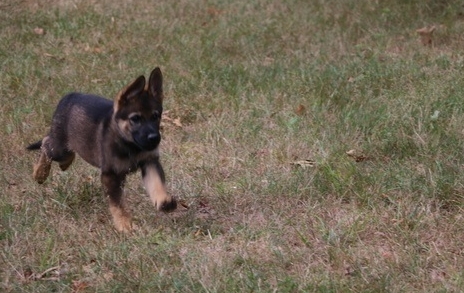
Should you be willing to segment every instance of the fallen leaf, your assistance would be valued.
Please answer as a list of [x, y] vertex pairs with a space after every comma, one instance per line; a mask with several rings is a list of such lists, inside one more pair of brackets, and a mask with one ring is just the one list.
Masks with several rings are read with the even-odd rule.
[[437, 27], [433, 26], [430, 27], [427, 26], [417, 30], [415, 31], [420, 35], [421, 41], [422, 44], [426, 46], [428, 45], [432, 45], [432, 35], [436, 28]]
[[89, 43], [88, 45], [87, 43], [84, 49], [85, 52], [96, 53], [102, 53], [103, 51], [104, 50], [100, 47], [90, 47]]
[[304, 169], [314, 167], [316, 166], [316, 162], [315, 161], [310, 159], [305, 159], [307, 160], [299, 160], [289, 163], [292, 165], [298, 166], [303, 168]]
[[72, 292], [80, 292], [89, 287], [89, 283], [84, 281], [79, 281], [73, 280], [72, 283]]
[[301, 104], [297, 106], [295, 110], [295, 114], [299, 115], [300, 116], [304, 115], [306, 111], [306, 109], [304, 105]]
[[223, 11], [218, 9], [214, 7], [210, 7], [207, 9], [207, 13], [212, 17], [215, 17], [223, 13]]
[[166, 112], [162, 114], [162, 120], [170, 123], [178, 127], [182, 128], [183, 126], [181, 122], [180, 117], [175, 118], [171, 118], [167, 115], [169, 111], [166, 111]]
[[43, 35], [45, 34], [45, 30], [43, 28], [37, 27], [33, 29], [34, 33], [38, 35]]
[[26, 267], [23, 271], [23, 276], [26, 280], [31, 279], [31, 277], [33, 274], [33, 272], [30, 267]]
[[369, 157], [361, 155], [361, 156], [356, 157], [355, 160], [357, 162], [361, 162], [369, 159]]
[[174, 119], [173, 119], [172, 123], [177, 126], [180, 127], [182, 127], [182, 123], [180, 122], [180, 118], [176, 118]]
[[201, 235], [202, 234], [202, 230], [201, 229], [197, 229], [197, 230], [194, 234], [195, 237], [197, 237]]
[[346, 154], [350, 157], [354, 158], [356, 162], [361, 162], [370, 159], [369, 157], [357, 152], [357, 151], [353, 149], [346, 152]]
[[181, 206], [185, 208], [185, 209], [189, 209], [189, 205], [187, 204], [185, 200], [181, 199], [177, 202], [181, 205], [179, 206]]
[[347, 151], [346, 153], [347, 155], [352, 157], [355, 156], [356, 152], [353, 148], [352, 150]]

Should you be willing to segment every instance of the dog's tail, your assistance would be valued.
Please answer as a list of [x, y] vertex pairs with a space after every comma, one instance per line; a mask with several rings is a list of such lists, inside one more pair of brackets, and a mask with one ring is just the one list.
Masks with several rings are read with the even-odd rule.
[[38, 141], [34, 143], [33, 143], [26, 147], [27, 150], [37, 150], [41, 148], [42, 144], [42, 140]]

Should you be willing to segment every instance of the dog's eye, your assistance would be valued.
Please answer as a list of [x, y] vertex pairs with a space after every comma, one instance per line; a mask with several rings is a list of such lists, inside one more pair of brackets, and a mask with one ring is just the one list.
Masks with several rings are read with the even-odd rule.
[[131, 123], [135, 124], [139, 124], [141, 121], [141, 116], [139, 115], [134, 115], [129, 118], [131, 122]]
[[160, 117], [159, 113], [155, 112], [156, 113], [153, 113], [152, 117], [154, 120], [158, 120]]

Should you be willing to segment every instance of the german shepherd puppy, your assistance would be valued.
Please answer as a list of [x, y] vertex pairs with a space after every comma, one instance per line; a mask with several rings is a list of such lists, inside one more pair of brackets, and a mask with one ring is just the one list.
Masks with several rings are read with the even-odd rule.
[[49, 174], [52, 161], [56, 161], [64, 172], [72, 163], [76, 153], [87, 162], [101, 170], [101, 180], [105, 194], [109, 199], [109, 206], [116, 229], [122, 232], [131, 231], [132, 225], [130, 213], [124, 208], [123, 191], [126, 175], [135, 171], [140, 168], [144, 184], [152, 202], [158, 210], [167, 211], [175, 210], [177, 204], [175, 198], [168, 195], [164, 184], [165, 180], [164, 172], [159, 160], [159, 145], [161, 138], [159, 129], [163, 109], [162, 104], [163, 100], [162, 75], [161, 70], [157, 67], [152, 71], [147, 85], [145, 77], [141, 76], [120, 91], [113, 102], [98, 96], [79, 93], [71, 93], [63, 97], [56, 108], [49, 133], [42, 140], [27, 146], [28, 150], [40, 150], [40, 157], [33, 170], [33, 177], [40, 185], [46, 180]]

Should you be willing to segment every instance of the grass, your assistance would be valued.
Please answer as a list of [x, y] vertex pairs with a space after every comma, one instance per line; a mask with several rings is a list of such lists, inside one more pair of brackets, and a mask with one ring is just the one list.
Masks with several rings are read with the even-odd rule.
[[[8, 0], [0, 5], [0, 135], [0, 270], [0, 290], [7, 292], [460, 292], [464, 290], [464, 216], [464, 163], [463, 44], [464, 10], [461, 1], [298, 1], [159, 1], [155, 3], [115, 1], [46, 1]], [[120, 88], [141, 74], [147, 74], [156, 66], [161, 66], [165, 77], [167, 119], [163, 128], [162, 157], [170, 191], [186, 205], [170, 215], [158, 214], [150, 204], [137, 173], [129, 178], [126, 195], [138, 229], [128, 236], [114, 232], [105, 199], [101, 194], [98, 171], [79, 160], [65, 173], [54, 166], [50, 180], [40, 187], [30, 176], [34, 155], [23, 148], [46, 133], [57, 100], [68, 91], [83, 91], [113, 97]], [[423, 45], [416, 30], [434, 24], [433, 44]], [[291, 164], [304, 160], [313, 161], [313, 168]]]

